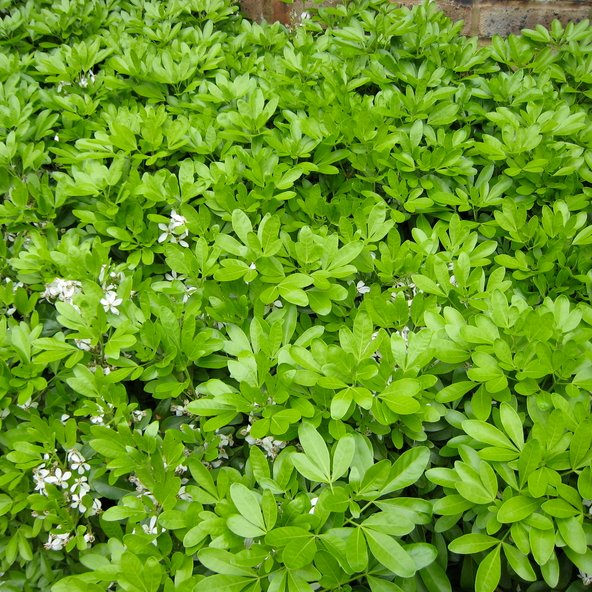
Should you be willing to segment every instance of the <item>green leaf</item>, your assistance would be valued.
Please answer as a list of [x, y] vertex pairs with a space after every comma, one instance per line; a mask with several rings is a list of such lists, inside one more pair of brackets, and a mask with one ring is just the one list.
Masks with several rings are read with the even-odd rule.
[[555, 520], [560, 534], [565, 542], [575, 553], [582, 554], [586, 553], [587, 549], [587, 540], [586, 533], [580, 521], [575, 516], [562, 519], [559, 518]]
[[522, 521], [529, 516], [539, 508], [540, 502], [536, 499], [519, 495], [510, 498], [503, 503], [499, 509], [497, 515], [498, 521], [502, 523], [510, 523]]
[[452, 592], [452, 587], [445, 570], [441, 567], [439, 563], [435, 562], [420, 570], [420, 577], [428, 592]]
[[330, 476], [327, 476], [307, 455], [300, 453], [292, 453], [290, 459], [295, 469], [307, 479], [314, 482], [323, 483], [330, 483]]
[[240, 592], [244, 590], [247, 585], [253, 581], [252, 579], [238, 575], [222, 575], [220, 574], [207, 577], [199, 582], [199, 586], [202, 587], [210, 592]]
[[274, 529], [266, 535], [265, 540], [266, 544], [278, 547], [283, 547], [293, 540], [298, 539], [304, 540], [309, 538], [311, 536], [310, 532], [301, 527], [291, 526], [284, 527], [279, 527]]
[[592, 499], [592, 467], [587, 467], [583, 469], [578, 478], [578, 491], [583, 499]]
[[327, 482], [330, 480], [331, 471], [329, 451], [323, 438], [310, 422], [304, 421], [300, 426], [298, 432], [299, 439], [306, 456], [316, 467], [324, 477]]
[[253, 232], [252, 224], [248, 216], [241, 210], [235, 209], [232, 213], [232, 223], [233, 229], [238, 237], [239, 237], [244, 244], [247, 244], [247, 238], [249, 233]]
[[444, 388], [439, 391], [436, 396], [436, 401], [440, 403], [450, 403], [462, 398], [464, 395], [477, 386], [473, 381], [460, 381], [459, 382], [455, 382]]
[[414, 562], [412, 558], [394, 538], [385, 534], [369, 529], [365, 529], [364, 533], [366, 537], [369, 549], [377, 561], [396, 575], [404, 578], [408, 578], [413, 576], [417, 570]]
[[351, 569], [355, 572], [361, 572], [365, 571], [368, 565], [368, 552], [365, 538], [363, 533], [362, 528], [358, 527], [353, 529], [352, 533], [347, 540], [345, 548], [346, 556]]
[[534, 527], [530, 527], [529, 534], [529, 541], [533, 557], [539, 566], [543, 565], [550, 559], [555, 547], [555, 534], [554, 530], [542, 530]]
[[226, 521], [228, 528], [237, 535], [246, 538], [257, 538], [265, 535], [266, 531], [265, 529], [258, 526], [244, 517], [236, 514], [228, 517]]
[[471, 437], [480, 442], [503, 448], [507, 448], [515, 450], [516, 448], [504, 434], [496, 427], [483, 421], [475, 420], [467, 420], [462, 422], [462, 429]]
[[480, 563], [476, 573], [475, 584], [475, 590], [482, 592], [495, 592], [501, 577], [501, 562], [500, 553], [501, 543], [487, 555]]
[[371, 592], [403, 592], [403, 589], [393, 582], [385, 579], [372, 576], [367, 576], [367, 580], [370, 587]]
[[230, 496], [239, 513], [247, 520], [265, 532], [265, 525], [260, 506], [260, 500], [257, 494], [252, 491], [241, 483], [233, 483], [230, 488]]
[[299, 569], [308, 565], [312, 562], [317, 551], [317, 547], [315, 537], [309, 534], [306, 538], [302, 537], [295, 540], [291, 540], [286, 546], [282, 554], [282, 560], [288, 569]]
[[499, 539], [486, 535], [475, 533], [467, 534], [453, 540], [449, 545], [449, 550], [455, 553], [464, 554], [469, 554], [478, 553], [488, 549], [499, 543]]
[[569, 518], [581, 514], [581, 510], [574, 507], [566, 501], [562, 499], [551, 499], [542, 503], [541, 507], [547, 514], [556, 518]]
[[559, 581], [560, 575], [560, 568], [558, 560], [554, 551], [551, 556], [547, 562], [541, 566], [541, 572], [546, 584], [551, 588], [555, 589]]
[[426, 447], [420, 446], [416, 446], [400, 455], [392, 467], [387, 484], [381, 490], [382, 494], [390, 493], [401, 490], [417, 482], [425, 471], [430, 459], [430, 450]]
[[354, 438], [351, 434], [347, 434], [339, 439], [333, 451], [333, 457], [331, 477], [331, 481], [334, 482], [347, 473], [351, 465], [354, 455], [356, 446]]
[[570, 463], [573, 468], [576, 469], [581, 467], [583, 463], [586, 463], [586, 459], [590, 460], [589, 455], [590, 449], [592, 445], [592, 422], [588, 421], [581, 422], [575, 431], [570, 444], [569, 453]]
[[521, 450], [524, 445], [523, 424], [517, 412], [507, 403], [502, 403], [500, 406], [500, 417], [503, 428], [517, 448]]
[[220, 574], [235, 576], [253, 576], [252, 571], [235, 563], [233, 554], [224, 550], [210, 547], [199, 550], [197, 555], [198, 559], [207, 569]]
[[536, 581], [537, 577], [535, 572], [527, 556], [520, 552], [516, 547], [504, 542], [503, 547], [504, 553], [509, 564], [514, 571], [524, 580], [532, 582]]

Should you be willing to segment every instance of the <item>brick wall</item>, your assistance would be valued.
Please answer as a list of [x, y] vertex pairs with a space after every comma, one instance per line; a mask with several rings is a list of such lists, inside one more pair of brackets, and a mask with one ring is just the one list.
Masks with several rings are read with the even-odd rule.
[[[592, 18], [592, 0], [436, 0], [442, 9], [454, 20], [464, 20], [464, 33], [468, 35], [477, 35], [483, 38], [488, 38], [494, 35], [506, 35], [512, 33], [519, 33], [522, 28], [534, 28], [538, 23], [548, 27], [554, 19], [558, 19], [564, 24], [570, 21], [579, 21]], [[306, 1], [298, 0], [289, 5], [279, 0], [240, 0], [243, 11], [248, 17], [255, 20], [278, 21], [288, 24], [296, 22], [300, 13], [305, 10]], [[419, 3], [423, 0], [399, 0], [399, 3], [409, 6]]]

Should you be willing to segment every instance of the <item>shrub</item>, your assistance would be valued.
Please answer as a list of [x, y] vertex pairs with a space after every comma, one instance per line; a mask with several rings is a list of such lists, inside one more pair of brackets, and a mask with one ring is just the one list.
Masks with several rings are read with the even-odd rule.
[[0, 105], [1, 266], [0, 383], [0, 563], [2, 590], [168, 592], [344, 591], [403, 592], [583, 590], [592, 580], [592, 529], [588, 507], [592, 499], [591, 343], [592, 31], [587, 22], [533, 30], [481, 47], [429, 3], [409, 10], [381, 0], [366, 0], [322, 10], [292, 29], [244, 20], [228, 0], [82, 0], [10, 2], [1, 2]]

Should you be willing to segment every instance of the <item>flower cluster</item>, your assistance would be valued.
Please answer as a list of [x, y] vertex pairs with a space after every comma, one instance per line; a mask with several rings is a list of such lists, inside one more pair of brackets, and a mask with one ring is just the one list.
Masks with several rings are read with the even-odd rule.
[[117, 290], [119, 285], [125, 277], [123, 272], [115, 272], [115, 271], [108, 273], [108, 269], [106, 265], [103, 265], [99, 274], [99, 280], [103, 287], [104, 295], [100, 302], [106, 312], [110, 312], [116, 315], [119, 315], [119, 307], [123, 302], [122, 298], [118, 297]]
[[[44, 545], [45, 549], [53, 551], [57, 551], [62, 550], [73, 537], [70, 533], [57, 533], [54, 532], [50, 533], [47, 541]], [[88, 544], [92, 544], [96, 538], [90, 533], [86, 533], [83, 537], [84, 541]]]
[[578, 578], [582, 579], [582, 583], [584, 586], [588, 586], [592, 585], [592, 574], [588, 574], [580, 570], [579, 571]]
[[123, 300], [118, 297], [117, 292], [108, 290], [100, 301], [100, 303], [103, 307], [106, 312], [110, 312], [114, 314], [119, 315], [118, 307], [122, 304]]
[[81, 74], [79, 81], [79, 86], [82, 88], [87, 88], [89, 81], [94, 84], [96, 76], [92, 70], [91, 70], [85, 75], [86, 74]]
[[394, 284], [393, 288], [395, 291], [391, 292], [391, 296], [395, 299], [399, 292], [403, 292], [407, 299], [408, 306], [411, 306], [413, 302], [413, 298], [419, 293], [422, 293], [422, 290], [420, 290], [416, 287], [415, 283], [406, 279], [402, 279]]
[[215, 431], [219, 438], [218, 449], [218, 458], [210, 463], [212, 467], [217, 468], [222, 465], [224, 460], [228, 460], [228, 454], [226, 448], [234, 446], [234, 441], [232, 435], [229, 435]]
[[177, 214], [175, 210], [172, 210], [168, 224], [160, 223], [157, 225], [162, 232], [158, 238], [158, 242], [161, 243], [167, 241], [171, 243], [178, 244], [183, 247], [187, 247], [189, 246], [185, 239], [188, 237], [188, 232], [186, 228], [187, 220], [184, 216]]
[[363, 296], [364, 295], [370, 292], [371, 288], [368, 286], [362, 281], [358, 281], [356, 285], [356, 290], [358, 294]]
[[49, 550], [56, 551], [63, 549], [72, 537], [70, 533], [59, 533], [55, 534], [51, 532], [47, 541], [44, 545], [45, 549]]
[[128, 481], [135, 486], [136, 492], [138, 493], [138, 497], [145, 497], [151, 500], [154, 504], [158, 503], [155, 497], [151, 491], [146, 487], [136, 475], [133, 474], [128, 477]]
[[170, 412], [175, 414], [175, 415], [179, 417], [182, 416], [186, 416], [190, 415], [190, 414], [186, 407], [189, 402], [188, 400], [184, 400], [182, 405], [176, 404], [172, 404], [170, 407]]
[[45, 290], [41, 296], [47, 300], [59, 300], [71, 304], [76, 307], [72, 301], [74, 297], [81, 292], [81, 282], [74, 280], [67, 280], [60, 278], [55, 278], [53, 281], [45, 286]]
[[[458, 284], [455, 276], [453, 272], [450, 277], [450, 284], [454, 287], [456, 287]], [[454, 269], [454, 265], [451, 261], [449, 264], [448, 262], [448, 271], [453, 271]]]
[[184, 292], [182, 299], [182, 302], [185, 303], [189, 300], [190, 296], [198, 290], [198, 288], [194, 286], [185, 283], [187, 278], [173, 270], [169, 272], [165, 273], [165, 279], [171, 282], [179, 282], [183, 288]]
[[[100, 499], [91, 499], [89, 495], [90, 491], [87, 474], [90, 470], [90, 466], [83, 455], [76, 449], [72, 449], [67, 452], [67, 460], [68, 468], [64, 469], [55, 464], [50, 467], [44, 461], [33, 470], [34, 489], [42, 495], [48, 496], [47, 485], [52, 485], [63, 490], [66, 499], [71, 508], [77, 510], [82, 514], [96, 515], [101, 509]], [[44, 456], [45, 461], [49, 460], [48, 454]]]
[[402, 337], [402, 338], [407, 346], [408, 345], [409, 339], [410, 330], [409, 327], [405, 326], [399, 331], [396, 331], [396, 335], [397, 334]]
[[242, 430], [245, 437], [245, 441], [251, 446], [255, 445], [261, 447], [269, 458], [273, 460], [286, 445], [285, 441], [276, 440], [271, 436], [267, 436], [263, 438], [255, 438], [250, 435], [251, 424]]

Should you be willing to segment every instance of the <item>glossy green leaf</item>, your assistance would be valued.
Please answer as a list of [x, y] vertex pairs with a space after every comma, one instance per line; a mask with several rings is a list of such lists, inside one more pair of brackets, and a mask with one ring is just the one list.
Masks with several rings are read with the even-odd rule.
[[475, 584], [475, 589], [484, 592], [495, 592], [501, 577], [501, 562], [500, 553], [501, 545], [498, 545], [497, 547], [488, 553], [480, 563], [476, 573]]

